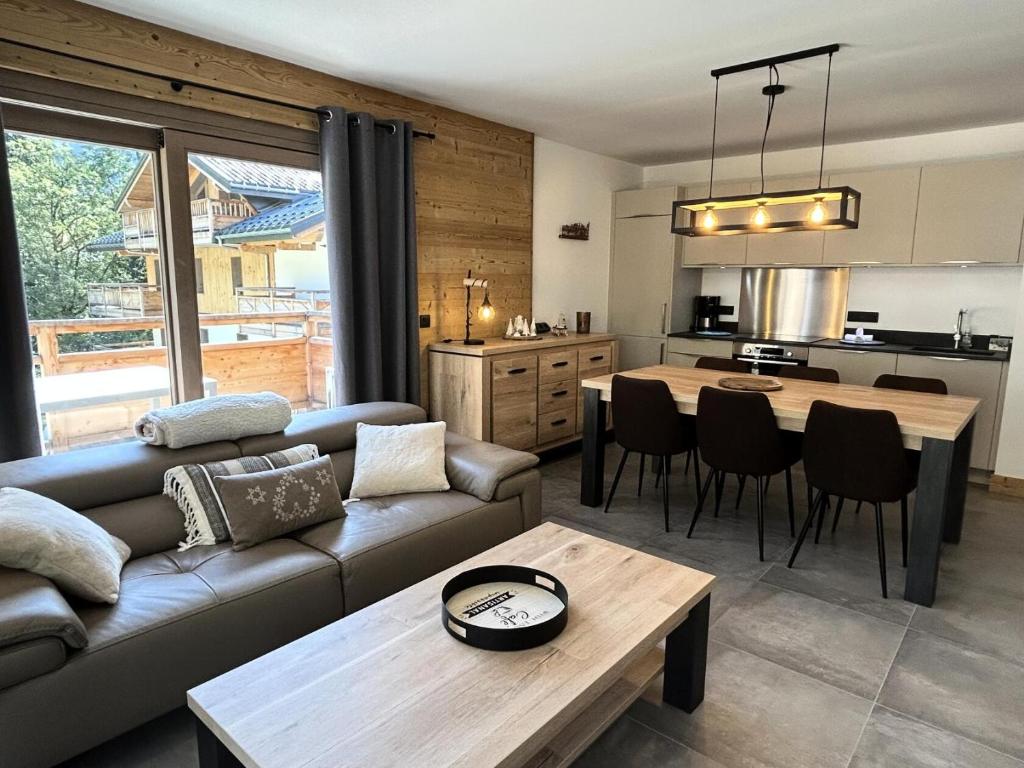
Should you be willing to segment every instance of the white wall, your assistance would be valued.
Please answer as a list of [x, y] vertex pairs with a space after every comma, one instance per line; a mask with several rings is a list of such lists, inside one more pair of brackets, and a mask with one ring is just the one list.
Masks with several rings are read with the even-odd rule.
[[[1022, 278], [1021, 265], [1008, 266], [931, 267], [921, 268], [891, 267], [852, 267], [847, 310], [879, 312], [879, 323], [863, 323], [863, 327], [943, 333], [951, 333], [958, 309], [970, 309], [970, 327], [973, 333], [991, 335], [1013, 335], [1016, 328]], [[721, 318], [733, 322], [738, 321], [741, 268], [709, 268], [702, 270], [701, 294], [722, 296], [722, 304], [733, 305], [737, 314]]]
[[311, 290], [330, 290], [327, 266], [327, 253], [325, 244], [319, 242], [315, 251], [298, 251], [278, 249], [275, 254], [274, 264], [276, 285]]
[[[566, 315], [570, 328], [574, 328], [576, 311], [591, 311], [592, 331], [605, 331], [607, 327], [613, 191], [639, 187], [643, 177], [642, 167], [536, 137], [534, 146], [533, 237], [533, 311], [536, 318], [554, 324], [562, 311]], [[590, 239], [586, 241], [565, 240], [558, 237], [561, 225], [575, 222], [590, 222]]]
[[995, 473], [1007, 477], [1024, 478], [1024, 282], [1023, 280], [1017, 302], [1017, 311], [1016, 322], [1018, 342], [1010, 358], [1002, 420], [999, 435], [998, 452], [996, 458]]

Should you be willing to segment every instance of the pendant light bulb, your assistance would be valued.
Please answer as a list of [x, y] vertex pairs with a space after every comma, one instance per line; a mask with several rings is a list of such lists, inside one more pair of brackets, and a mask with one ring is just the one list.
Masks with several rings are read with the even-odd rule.
[[824, 223], [828, 217], [828, 213], [822, 198], [815, 198], [815, 202], [812, 207], [808, 216], [808, 220], [811, 224], [820, 225]]
[[705, 212], [701, 215], [700, 224], [701, 227], [706, 230], [712, 230], [716, 228], [718, 224], [718, 218], [711, 206], [708, 206]]
[[492, 320], [495, 316], [495, 310], [489, 299], [489, 293], [485, 293], [484, 301], [483, 302], [479, 309], [479, 317], [481, 321], [487, 322]]
[[765, 227], [770, 223], [771, 219], [769, 214], [764, 204], [760, 203], [757, 208], [751, 219], [752, 224], [757, 227]]

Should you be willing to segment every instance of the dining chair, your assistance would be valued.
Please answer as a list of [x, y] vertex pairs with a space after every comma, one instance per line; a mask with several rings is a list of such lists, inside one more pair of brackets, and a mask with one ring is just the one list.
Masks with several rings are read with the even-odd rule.
[[780, 366], [777, 376], [780, 378], [785, 378], [826, 383], [832, 383], [836, 384], [840, 383], [840, 377], [837, 370], [829, 368], [809, 366], [798, 366], [789, 365], [785, 366]]
[[742, 361], [731, 358], [724, 358], [705, 356], [698, 358], [693, 368], [715, 370], [734, 373], [750, 373], [751, 369], [750, 364]]
[[873, 504], [875, 508], [878, 558], [883, 598], [887, 596], [887, 585], [883, 514], [883, 503], [901, 502], [901, 545], [903, 567], [907, 562], [908, 495], [916, 487], [916, 474], [905, 449], [896, 417], [891, 411], [853, 408], [816, 399], [809, 410], [804, 435], [804, 467], [808, 480], [817, 490], [817, 495], [799, 536], [787, 566], [792, 568], [816, 514], [817, 520], [815, 543], [819, 541], [825, 510], [825, 499], [828, 494]]
[[[880, 388], [929, 394], [948, 395], [948, 388], [945, 381], [936, 378], [920, 377], [892, 374], [880, 374], [872, 385], [876, 388]], [[837, 500], [832, 526], [832, 531], [836, 531], [843, 505], [843, 499]], [[920, 455], [916, 452], [909, 452], [908, 457], [916, 474]], [[862, 504], [859, 500], [854, 513], [859, 514]]]
[[697, 447], [695, 418], [679, 413], [666, 381], [615, 375], [612, 380], [611, 401], [615, 427], [615, 441], [624, 449], [603, 511], [608, 512], [630, 452], [640, 452], [641, 458], [639, 495], [644, 471], [644, 458], [649, 454], [660, 459], [660, 473], [665, 479], [661, 484], [666, 533], [669, 529], [669, 503], [668, 460], [671, 456], [686, 453], [692, 455], [696, 488], [700, 488], [700, 464], [695, 454]]
[[800, 459], [799, 444], [778, 428], [771, 404], [766, 395], [759, 392], [733, 391], [704, 386], [699, 391], [696, 421], [699, 454], [712, 471], [702, 485], [687, 535], [691, 538], [712, 481], [729, 474], [754, 477], [756, 481], [758, 546], [760, 560], [764, 561], [764, 527], [765, 479], [784, 471], [786, 477], [788, 510], [791, 535], [795, 535], [791, 467]]

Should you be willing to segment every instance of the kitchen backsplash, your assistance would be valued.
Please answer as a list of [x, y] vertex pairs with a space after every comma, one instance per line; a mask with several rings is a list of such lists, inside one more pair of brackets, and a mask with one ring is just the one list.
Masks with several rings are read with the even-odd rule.
[[[879, 313], [878, 323], [863, 323], [864, 327], [894, 328], [950, 334], [959, 308], [970, 309], [970, 326], [973, 333], [1013, 335], [1023, 267], [1013, 266], [927, 267], [852, 267], [850, 276], [848, 310]], [[702, 270], [701, 294], [721, 296], [723, 304], [734, 306], [738, 313], [742, 268], [709, 268]], [[722, 320], [736, 322], [738, 316], [723, 316]]]

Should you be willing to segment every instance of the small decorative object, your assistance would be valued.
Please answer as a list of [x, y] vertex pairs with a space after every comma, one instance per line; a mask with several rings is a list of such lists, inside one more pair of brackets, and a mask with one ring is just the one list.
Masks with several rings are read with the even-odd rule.
[[489, 299], [489, 280], [472, 277], [472, 270], [468, 270], [467, 277], [462, 281], [466, 291], [466, 308], [465, 337], [462, 344], [469, 345], [484, 345], [484, 339], [470, 338], [470, 330], [472, 315], [471, 306], [471, 291], [473, 287], [485, 289], [484, 299], [478, 311], [479, 319], [484, 322], [489, 322], [495, 318], [495, 310]]
[[857, 328], [854, 334], [846, 334], [840, 341], [844, 344], [871, 346], [877, 346], [884, 345], [884, 341], [879, 341], [874, 339], [873, 335], [869, 334], [865, 334], [863, 328]]
[[587, 311], [578, 311], [576, 314], [576, 332], [579, 334], [590, 334], [591, 318], [591, 312]]
[[513, 651], [531, 648], [549, 642], [561, 633], [568, 621], [568, 593], [563, 584], [552, 575], [529, 567], [509, 565], [493, 565], [468, 570], [451, 579], [442, 590], [442, 620], [445, 630], [456, 639], [469, 645], [487, 650]]
[[511, 340], [535, 340], [540, 338], [536, 329], [536, 325], [532, 320], [528, 321], [523, 315], [517, 315], [514, 319], [510, 319], [506, 332], [503, 338]]
[[559, 239], [568, 239], [585, 241], [589, 240], [589, 236], [590, 222], [585, 224], [579, 222], [562, 225]]
[[567, 321], [564, 313], [560, 313], [558, 321], [556, 325], [551, 330], [553, 336], [566, 336], [568, 333]]
[[783, 389], [783, 384], [777, 379], [765, 376], [737, 376], [733, 377], [726, 377], [719, 379], [718, 384], [722, 388], [734, 390], [762, 392], [777, 391]]

